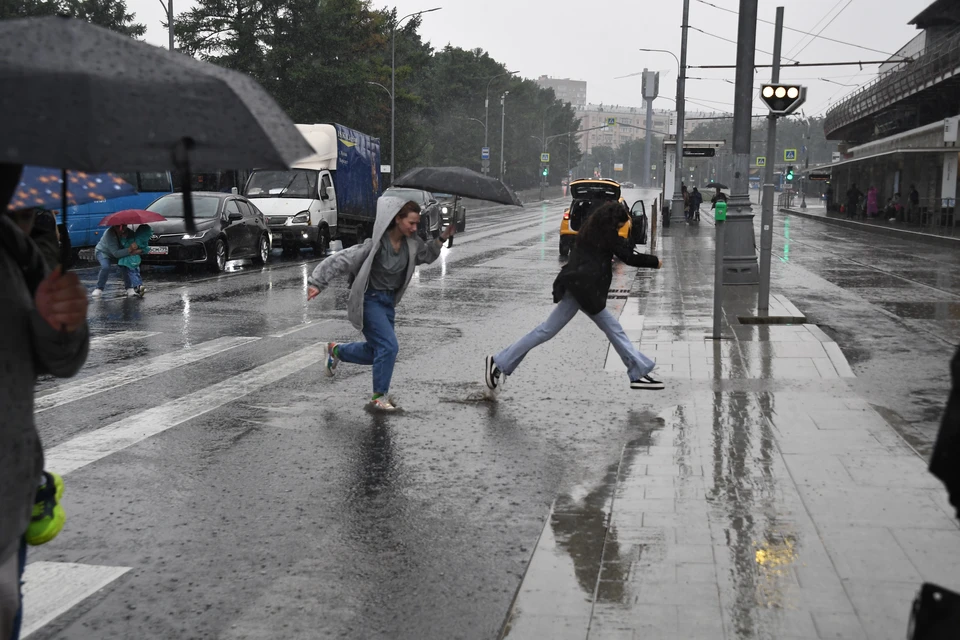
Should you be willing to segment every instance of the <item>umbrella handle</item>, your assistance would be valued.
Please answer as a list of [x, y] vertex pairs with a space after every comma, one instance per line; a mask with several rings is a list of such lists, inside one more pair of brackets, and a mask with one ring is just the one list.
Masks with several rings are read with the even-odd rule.
[[70, 241], [67, 223], [68, 193], [67, 170], [62, 168], [61, 173], [61, 224], [64, 232], [60, 240], [60, 261], [62, 273], [66, 273], [72, 265], [72, 246]]
[[175, 168], [181, 175], [181, 191], [183, 195], [184, 219], [187, 233], [195, 233], [196, 229], [193, 204], [191, 194], [191, 184], [192, 178], [189, 160], [189, 151], [193, 149], [195, 145], [194, 140], [188, 136], [179, 140], [173, 149], [173, 160]]

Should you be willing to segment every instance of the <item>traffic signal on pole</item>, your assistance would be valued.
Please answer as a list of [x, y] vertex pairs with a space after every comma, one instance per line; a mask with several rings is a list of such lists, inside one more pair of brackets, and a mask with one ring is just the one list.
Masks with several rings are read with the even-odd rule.
[[772, 114], [781, 115], [786, 115], [792, 113], [804, 103], [806, 98], [806, 87], [798, 85], [778, 84], [762, 84], [760, 95], [763, 101], [768, 107]]
[[544, 166], [542, 170], [542, 175], [545, 177], [547, 177], [549, 173], [549, 168], [548, 166]]
[[786, 176], [786, 180], [791, 182], [794, 178], [794, 166], [788, 166]]

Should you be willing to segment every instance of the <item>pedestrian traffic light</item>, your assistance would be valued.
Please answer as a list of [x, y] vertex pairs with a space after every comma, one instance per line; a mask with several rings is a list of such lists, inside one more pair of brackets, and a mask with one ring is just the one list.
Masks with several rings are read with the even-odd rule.
[[792, 113], [804, 103], [806, 98], [806, 87], [798, 85], [766, 84], [762, 84], [760, 93], [761, 98], [768, 107], [772, 114], [785, 115]]
[[542, 170], [542, 176], [547, 177], [549, 173], [549, 168], [548, 166], [544, 166]]
[[786, 180], [791, 182], [794, 178], [794, 167], [792, 166], [788, 166], [786, 176]]

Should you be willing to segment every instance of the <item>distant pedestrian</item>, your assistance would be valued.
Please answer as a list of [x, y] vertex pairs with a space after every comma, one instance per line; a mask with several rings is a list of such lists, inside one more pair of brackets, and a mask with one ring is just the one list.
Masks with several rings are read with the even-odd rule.
[[866, 198], [866, 216], [869, 218], [876, 218], [879, 212], [879, 201], [878, 191], [875, 186], [871, 185], [868, 190]]
[[911, 190], [908, 197], [907, 222], [911, 222], [915, 215], [919, 213], [919, 206], [920, 200], [919, 193], [914, 184], [911, 184], [910, 188]]
[[117, 225], [109, 228], [104, 232], [95, 249], [95, 255], [100, 265], [100, 270], [97, 285], [92, 293], [92, 297], [100, 297], [104, 290], [113, 264], [118, 263], [127, 296], [131, 297], [137, 294], [137, 287], [142, 286], [138, 269], [135, 273], [128, 267], [119, 265], [119, 260], [125, 256], [142, 254], [140, 246], [134, 241], [125, 246], [121, 239], [131, 233], [125, 225]]
[[[128, 269], [130, 283], [138, 297], [143, 298], [146, 290], [142, 282], [140, 267], [142, 261], [141, 252], [134, 252], [118, 259], [118, 266]], [[120, 239], [123, 247], [128, 248], [133, 246], [140, 247], [148, 246], [149, 240], [152, 234], [152, 228], [146, 224], [140, 224], [134, 233], [128, 232], [123, 234]]]
[[686, 220], [690, 220], [690, 194], [685, 184], [683, 182], [681, 188], [682, 199], [683, 197], [684, 215]]
[[716, 192], [711, 201], [711, 210], [715, 209], [717, 203], [721, 201], [725, 203], [727, 202], [726, 194], [723, 193], [719, 187], [717, 187]]
[[848, 218], [857, 216], [859, 207], [860, 200], [863, 195], [854, 183], [846, 193], [845, 213]]
[[626, 366], [631, 389], [663, 389], [663, 383], [649, 376], [656, 364], [638, 351], [630, 340], [617, 320], [605, 307], [612, 279], [612, 259], [616, 257], [633, 267], [661, 268], [663, 263], [656, 256], [633, 252], [631, 248], [619, 235], [619, 229], [630, 219], [627, 210], [619, 203], [609, 203], [602, 206], [590, 216], [578, 233], [575, 245], [568, 263], [561, 270], [553, 283], [553, 300], [557, 305], [544, 322], [517, 341], [495, 355], [487, 356], [485, 366], [485, 384], [492, 393], [499, 388], [506, 376], [511, 375], [530, 350], [554, 337], [580, 311], [584, 312], [606, 335]]
[[315, 298], [338, 276], [349, 275], [352, 281], [348, 302], [348, 318], [355, 328], [362, 332], [367, 341], [340, 344], [331, 342], [327, 345], [326, 375], [333, 376], [340, 361], [372, 366], [373, 384], [372, 408], [381, 411], [393, 411], [397, 408], [388, 397], [393, 372], [399, 348], [394, 326], [395, 310], [410, 282], [417, 265], [433, 263], [439, 256], [443, 245], [455, 232], [455, 225], [449, 225], [436, 240], [425, 242], [417, 234], [420, 218], [420, 207], [414, 202], [388, 196], [378, 199], [377, 215], [372, 236], [363, 243], [333, 254], [317, 266], [308, 280], [308, 300]]
[[703, 195], [699, 192], [697, 187], [694, 187], [690, 196], [690, 204], [691, 216], [695, 222], [700, 222], [700, 207], [703, 201]]

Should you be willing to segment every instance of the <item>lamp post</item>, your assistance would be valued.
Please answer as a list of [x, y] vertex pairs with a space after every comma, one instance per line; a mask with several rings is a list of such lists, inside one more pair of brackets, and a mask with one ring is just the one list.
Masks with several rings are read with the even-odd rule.
[[405, 16], [398, 20], [393, 26], [391, 30], [391, 88], [389, 91], [391, 102], [391, 185], [393, 182], [393, 178], [396, 174], [397, 168], [395, 162], [395, 74], [396, 70], [395, 49], [395, 32], [402, 22], [409, 18], [431, 12], [440, 10], [442, 6], [430, 9], [424, 10], [412, 13]]
[[[503, 76], [507, 76], [519, 73], [519, 71], [507, 71], [496, 75], [489, 78], [486, 86], [485, 95], [485, 109], [484, 128], [485, 132], [484, 143], [483, 147], [488, 147], [488, 139], [487, 135], [488, 129], [489, 93], [490, 83], [495, 79]], [[483, 167], [483, 172], [485, 175], [489, 174], [489, 167]]]
[[162, 0], [159, 1], [167, 17], [168, 25], [169, 49], [171, 52], [175, 50], [174, 33], [174, 17], [173, 0], [167, 0], [166, 3]]
[[499, 178], [502, 182], [504, 176], [505, 166], [504, 156], [505, 120], [505, 98], [509, 95], [509, 91], [505, 91], [501, 96], [502, 117], [501, 122], [501, 139], [500, 162], [500, 167]]
[[[671, 213], [671, 218], [683, 215], [682, 176], [684, 124], [684, 110], [686, 55], [689, 12], [689, 0], [684, 0], [683, 9], [681, 44], [681, 59], [670, 51], [661, 49], [639, 49], [643, 51], [667, 53], [674, 57], [678, 65], [677, 92], [676, 102], [677, 116], [677, 127], [675, 151], [675, 166], [673, 202]], [[664, 185], [665, 192], [668, 185]]]

